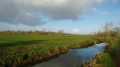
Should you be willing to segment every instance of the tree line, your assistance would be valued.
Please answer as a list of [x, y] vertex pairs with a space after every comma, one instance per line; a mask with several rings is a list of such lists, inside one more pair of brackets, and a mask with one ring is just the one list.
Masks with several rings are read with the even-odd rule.
[[64, 33], [64, 30], [60, 30], [56, 32], [46, 31], [48, 32], [44, 31], [18, 31], [20, 30], [16, 31], [6, 30], [8, 31], [0, 31], [0, 34], [32, 34], [45, 35], [64, 35], [68, 33]]

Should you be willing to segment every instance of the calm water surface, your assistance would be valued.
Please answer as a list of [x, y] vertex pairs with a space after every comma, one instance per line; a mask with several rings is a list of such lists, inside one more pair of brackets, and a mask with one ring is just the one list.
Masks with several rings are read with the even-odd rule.
[[36, 64], [36, 65], [33, 66], [35, 67], [76, 67], [76, 66], [80, 67], [81, 65], [84, 61], [88, 61], [92, 59], [93, 57], [94, 59], [94, 56], [100, 53], [105, 49], [106, 45], [106, 43], [99, 43], [101, 44], [96, 44], [93, 46], [86, 48], [74, 49], [70, 49], [68, 53], [64, 54], [61, 55], [48, 61]]

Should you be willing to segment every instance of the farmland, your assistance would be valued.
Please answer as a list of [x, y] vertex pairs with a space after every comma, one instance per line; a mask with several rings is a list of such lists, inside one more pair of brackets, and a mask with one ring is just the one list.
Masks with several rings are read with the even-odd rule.
[[98, 42], [101, 42], [101, 37], [92, 35], [67, 35], [69, 34], [63, 35], [46, 35], [30, 34], [15, 34], [17, 35], [13, 34], [0, 34], [0, 60], [1, 64], [4, 64], [9, 66], [10, 65], [16, 66], [17, 65], [22, 65], [30, 62], [34, 62], [40, 60], [42, 61], [43, 60], [47, 58], [50, 58], [51, 57], [65, 52], [68, 51], [69, 48], [73, 48], [86, 47], [92, 45], [93, 45]]

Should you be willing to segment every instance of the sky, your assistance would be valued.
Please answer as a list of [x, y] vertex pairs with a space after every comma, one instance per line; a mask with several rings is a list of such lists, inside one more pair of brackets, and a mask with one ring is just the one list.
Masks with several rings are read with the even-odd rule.
[[107, 22], [111, 22], [115, 25], [113, 26], [120, 26], [120, 0], [0, 0], [0, 31], [4, 31], [8, 30], [17, 31], [17, 30], [24, 31], [33, 31], [37, 30], [40, 31], [44, 30], [47, 31], [51, 31], [56, 32], [60, 30], [64, 30], [65, 33], [80, 34], [87, 34], [92, 33], [99, 30], [101, 26]]

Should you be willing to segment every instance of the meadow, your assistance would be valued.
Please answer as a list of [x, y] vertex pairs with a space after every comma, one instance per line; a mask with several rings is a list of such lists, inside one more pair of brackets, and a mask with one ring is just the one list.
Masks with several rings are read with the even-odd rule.
[[0, 34], [0, 62], [1, 66], [19, 66], [27, 64], [31, 62], [42, 61], [46, 59], [50, 58], [56, 55], [58, 55], [62, 53], [66, 52], [71, 48], [75, 48], [86, 47], [92, 45], [94, 45], [96, 43], [102, 42], [101, 37], [93, 35], [72, 35], [68, 34], [62, 35], [47, 35], [31, 34]]

